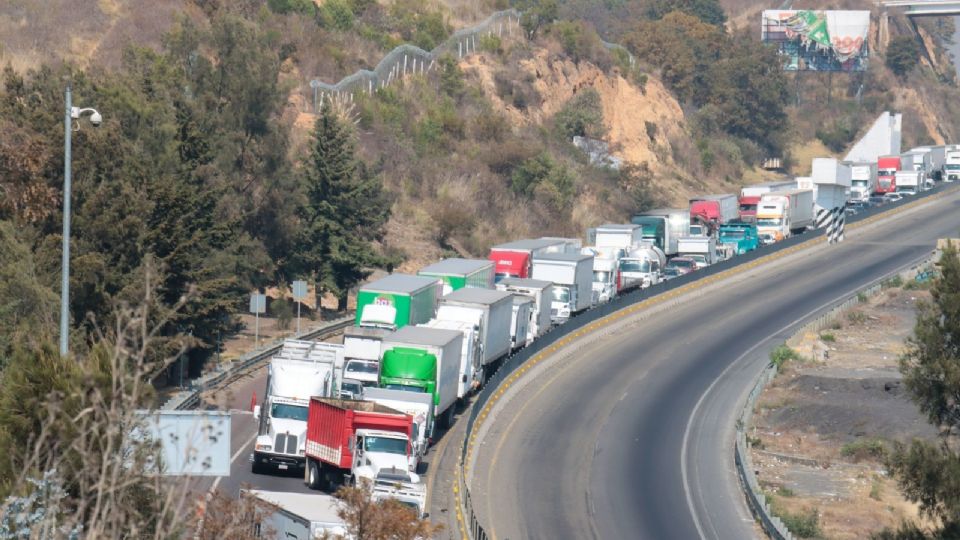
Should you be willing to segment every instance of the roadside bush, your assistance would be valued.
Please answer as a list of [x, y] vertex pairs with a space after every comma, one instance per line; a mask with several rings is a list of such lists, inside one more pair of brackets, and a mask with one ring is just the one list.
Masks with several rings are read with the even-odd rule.
[[555, 38], [574, 62], [589, 61], [595, 64], [603, 70], [609, 69], [612, 65], [612, 61], [595, 30], [581, 21], [559, 21], [550, 26], [549, 35]]
[[[326, 0], [318, 9], [317, 18], [320, 25], [325, 28], [343, 31], [347, 31], [353, 28], [354, 20], [354, 14], [349, 4], [343, 0]], [[289, 2], [296, 0], [278, 0]]]
[[592, 88], [588, 88], [572, 96], [564, 106], [554, 117], [554, 121], [559, 132], [568, 140], [575, 136], [587, 136], [595, 138], [601, 137], [604, 130], [602, 105], [600, 97], [596, 90]]
[[291, 302], [284, 298], [278, 298], [271, 301], [270, 310], [276, 320], [277, 328], [284, 331], [289, 329], [292, 320], [294, 315], [294, 310], [291, 304]]
[[311, 14], [315, 11], [315, 6], [311, 0], [268, 0], [267, 5], [271, 12], [280, 14], [295, 13]]
[[846, 444], [841, 448], [841, 455], [853, 459], [856, 463], [866, 459], [884, 460], [888, 453], [887, 448], [884, 442], [879, 439], [862, 439]]
[[836, 341], [836, 338], [834, 334], [830, 333], [824, 333], [820, 335], [820, 339], [825, 342], [832, 343]]
[[480, 50], [499, 55], [503, 53], [502, 42], [501, 38], [493, 34], [489, 34], [481, 37], [479, 41], [479, 46]]
[[823, 535], [819, 522], [819, 514], [817, 509], [813, 508], [809, 512], [800, 514], [795, 514], [782, 510], [777, 514], [789, 530], [796, 536], [800, 538], [817, 538]]
[[855, 123], [846, 118], [833, 121], [827, 128], [818, 128], [816, 131], [816, 137], [833, 152], [840, 152], [846, 148], [853, 140], [857, 133], [857, 128]]
[[508, 122], [503, 116], [488, 107], [477, 114], [473, 119], [473, 138], [479, 141], [489, 141], [500, 142], [508, 132]]
[[784, 344], [779, 346], [770, 353], [770, 361], [780, 369], [787, 361], [802, 361], [803, 357], [797, 352], [795, 350]]

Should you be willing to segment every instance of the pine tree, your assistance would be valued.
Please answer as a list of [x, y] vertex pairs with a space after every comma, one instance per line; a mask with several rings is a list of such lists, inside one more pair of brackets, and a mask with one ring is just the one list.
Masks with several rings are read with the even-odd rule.
[[[937, 444], [914, 440], [909, 447], [897, 446], [890, 460], [890, 466], [907, 498], [919, 504], [924, 515], [938, 522], [941, 528], [931, 538], [948, 538], [960, 531], [960, 454], [954, 440], [960, 427], [960, 260], [956, 245], [945, 248], [938, 266], [939, 274], [931, 288], [932, 302], [920, 303], [913, 335], [909, 338], [907, 351], [901, 360], [901, 371], [904, 375], [904, 382], [913, 399], [932, 424], [940, 429], [941, 441]], [[897, 531], [886, 531], [884, 538], [921, 538], [913, 526], [906, 526]]]
[[340, 309], [345, 309], [347, 291], [368, 276], [370, 267], [384, 264], [384, 259], [375, 252], [370, 242], [382, 239], [386, 222], [389, 216], [389, 201], [383, 191], [379, 178], [369, 173], [355, 155], [355, 145], [352, 135], [327, 101], [322, 108], [315, 127], [313, 147], [303, 169], [303, 181], [307, 201], [299, 210], [301, 228], [295, 252], [291, 256], [289, 271], [291, 275], [309, 276], [315, 281], [318, 303], [324, 293], [334, 293], [339, 299]]

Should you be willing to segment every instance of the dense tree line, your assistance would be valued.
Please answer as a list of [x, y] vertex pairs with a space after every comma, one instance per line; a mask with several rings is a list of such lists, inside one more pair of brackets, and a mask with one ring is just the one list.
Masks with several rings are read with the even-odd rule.
[[[230, 331], [249, 291], [298, 278], [318, 279], [322, 291], [341, 295], [365, 275], [365, 267], [380, 263], [366, 243], [381, 238], [390, 206], [381, 193], [380, 181], [357, 162], [348, 131], [331, 110], [320, 120], [317, 145], [341, 146], [338, 169], [323, 174], [317, 167], [329, 167], [323, 156], [302, 162], [290, 153], [289, 128], [281, 118], [287, 90], [279, 84], [281, 38], [241, 15], [225, 11], [213, 18], [209, 28], [198, 28], [185, 18], [167, 37], [162, 52], [134, 47], [125, 52], [123, 67], [111, 73], [64, 65], [21, 73], [5, 68], [0, 89], [0, 126], [6, 134], [0, 148], [0, 240], [13, 256], [0, 258], [0, 273], [24, 277], [0, 287], [0, 318], [17, 331], [0, 341], [0, 357], [10, 356], [19, 336], [49, 336], [56, 318], [51, 295], [59, 294], [60, 248], [63, 165], [63, 91], [68, 80], [72, 85], [75, 105], [97, 108], [105, 118], [101, 128], [78, 122], [73, 137], [74, 176], [71, 278], [71, 310], [75, 347], [83, 347], [98, 327], [109, 326], [115, 302], [142, 298], [148, 268], [158, 273], [157, 315], [163, 317], [162, 335], [192, 335], [194, 368], [209, 354], [218, 333]], [[320, 198], [331, 194], [316, 190], [318, 174], [345, 195], [323, 202], [325, 220], [338, 223], [321, 237], [306, 235]], [[354, 207], [353, 198], [363, 196], [370, 205]], [[186, 300], [175, 313], [163, 310]], [[352, 217], [337, 221], [343, 211]]]

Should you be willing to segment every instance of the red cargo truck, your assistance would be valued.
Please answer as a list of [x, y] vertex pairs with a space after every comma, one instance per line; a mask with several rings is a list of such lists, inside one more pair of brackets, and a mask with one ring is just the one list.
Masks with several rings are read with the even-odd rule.
[[411, 443], [414, 427], [412, 417], [374, 402], [312, 397], [309, 403], [305, 451], [306, 457], [305, 483], [312, 489], [331, 488], [342, 481], [349, 484], [355, 483], [358, 478], [368, 478], [376, 483], [383, 480], [407, 484], [420, 484], [419, 476], [411, 471], [415, 462]]
[[878, 158], [877, 173], [878, 183], [877, 181], [876, 193], [879, 194], [891, 193], [896, 191], [896, 173], [901, 170], [901, 158], [898, 154], [897, 156], [883, 156]]
[[569, 240], [556, 238], [541, 238], [539, 239], [525, 239], [497, 245], [492, 247], [488, 258], [495, 263], [495, 278], [496, 282], [508, 277], [515, 278], [530, 278], [533, 258], [546, 253], [563, 253], [572, 251], [579, 251], [579, 247], [575, 250]]

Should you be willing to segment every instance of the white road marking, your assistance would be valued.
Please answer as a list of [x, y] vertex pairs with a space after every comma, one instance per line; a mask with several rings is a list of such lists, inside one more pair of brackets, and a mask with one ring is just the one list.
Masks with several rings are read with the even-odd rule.
[[[249, 445], [255, 441], [257, 435], [255, 432], [235, 453], [231, 458], [230, 462], [231, 466], [239, 457]], [[209, 490], [211, 492], [216, 491], [223, 476], [219, 476], [215, 478], [214, 482]]]
[[687, 470], [687, 452], [689, 437], [694, 419], [697, 415], [698, 411], [707, 395], [711, 393], [716, 384], [725, 377], [728, 371], [739, 364], [741, 360], [778, 334], [785, 332], [820, 311], [828, 308], [832, 305], [841, 303], [842, 299], [852, 296], [859, 291], [881, 282], [890, 275], [898, 273], [924, 259], [930, 256], [928, 252], [920, 257], [884, 276], [869, 283], [859, 285], [810, 311], [801, 317], [789, 323], [780, 329], [770, 334], [746, 351], [724, 369], [722, 373], [711, 383], [698, 400], [690, 416], [686, 425], [681, 451], [681, 468], [683, 487], [689, 510], [699, 535], [702, 540], [708, 539], [705, 535], [698, 515], [694, 508]]

